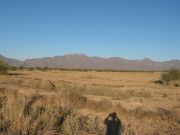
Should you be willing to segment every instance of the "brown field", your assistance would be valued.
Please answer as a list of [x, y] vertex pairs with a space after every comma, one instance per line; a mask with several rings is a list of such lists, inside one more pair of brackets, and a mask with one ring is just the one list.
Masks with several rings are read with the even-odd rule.
[[159, 72], [89, 72], [65, 71], [51, 70], [46, 72], [38, 71], [14, 71], [10, 73], [12, 75], [0, 76], [0, 134], [17, 135], [37, 135], [41, 134], [46, 135], [105, 135], [106, 127], [104, 121], [109, 114], [115, 111], [122, 123], [121, 132], [122, 135], [180, 135], [180, 87], [176, 87], [172, 85], [161, 85], [154, 82], [160, 79], [161, 73]]

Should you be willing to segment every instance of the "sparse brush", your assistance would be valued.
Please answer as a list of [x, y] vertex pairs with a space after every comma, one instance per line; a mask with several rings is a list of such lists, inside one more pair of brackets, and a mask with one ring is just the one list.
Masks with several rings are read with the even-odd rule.
[[0, 61], [0, 75], [6, 75], [8, 72], [8, 64], [1, 60]]
[[175, 69], [170, 70], [169, 72], [165, 73], [162, 74], [161, 79], [165, 84], [168, 84], [172, 81], [180, 81], [180, 71]]
[[[160, 108], [156, 110], [151, 110], [151, 105], [149, 109], [143, 107], [143, 101], [147, 99], [147, 103], [154, 100], [155, 98], [156, 91], [151, 92], [143, 88], [135, 87], [120, 87], [122, 83], [117, 84], [113, 83], [102, 84], [93, 80], [97, 75], [89, 76], [85, 79], [91, 82], [81, 81], [83, 82], [75, 81], [69, 80], [51, 81], [46, 78], [40, 79], [21, 76], [6, 76], [2, 75], [0, 78], [0, 83], [5, 86], [0, 94], [0, 134], [5, 135], [34, 135], [47, 134], [78, 135], [98, 135], [104, 135], [106, 128], [104, 121], [105, 117], [112, 111], [117, 113], [123, 125], [122, 135], [149, 135], [153, 134], [160, 135], [179, 135], [179, 124], [180, 119], [178, 113], [178, 106], [174, 109], [170, 110]], [[131, 108], [127, 106], [130, 104], [134, 105], [134, 101], [139, 103]], [[174, 88], [175, 93], [171, 94], [175, 95], [178, 88]], [[153, 88], [156, 86], [148, 84]], [[167, 93], [169, 98], [172, 95]], [[160, 97], [160, 101], [165, 99]], [[49, 73], [40, 73], [44, 75]], [[161, 95], [162, 97], [162, 93], [157, 93]], [[118, 78], [114, 79], [118, 81]], [[164, 94], [167, 91], [163, 91]], [[66, 74], [62, 76], [66, 76]], [[140, 101], [140, 99], [144, 100]]]
[[36, 70], [43, 71], [51, 70], [47, 67], [36, 67]]
[[13, 66], [9, 68], [9, 70], [16, 71], [18, 70], [18, 67]]
[[28, 68], [27, 67], [28, 71], [34, 71], [34, 68], [32, 67]]

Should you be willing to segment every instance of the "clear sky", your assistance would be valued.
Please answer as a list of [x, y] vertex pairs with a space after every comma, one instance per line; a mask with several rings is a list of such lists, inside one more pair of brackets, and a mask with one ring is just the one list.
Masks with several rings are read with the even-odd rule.
[[155, 60], [161, 60], [180, 59], [180, 0], [0, 0], [0, 54], [9, 57], [20, 59], [48, 56], [53, 56], [74, 53], [82, 53], [91, 56], [109, 57], [116, 56], [123, 57], [129, 59], [141, 59], [145, 57], [148, 57]]

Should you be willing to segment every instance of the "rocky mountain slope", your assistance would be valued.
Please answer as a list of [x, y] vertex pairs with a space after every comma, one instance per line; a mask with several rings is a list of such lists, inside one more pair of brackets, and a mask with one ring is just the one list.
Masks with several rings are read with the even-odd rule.
[[4, 57], [5, 56], [0, 55], [0, 59], [4, 60], [6, 62], [10, 65], [15, 66], [35, 67], [41, 67], [60, 68], [73, 68], [92, 69], [104, 69], [123, 70], [167, 70], [173, 68], [180, 69], [180, 60], [175, 60], [160, 62], [151, 60], [151, 59], [146, 58], [142, 60], [129, 60], [118, 57], [107, 58], [93, 57], [89, 57], [85, 55], [81, 54], [70, 54], [68, 55], [61, 56], [49, 57], [39, 58], [29, 59], [22, 61], [17, 60]]

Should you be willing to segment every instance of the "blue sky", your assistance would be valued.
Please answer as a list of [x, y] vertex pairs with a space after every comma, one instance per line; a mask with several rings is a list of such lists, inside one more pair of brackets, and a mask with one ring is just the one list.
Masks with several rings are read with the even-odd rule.
[[82, 53], [91, 56], [110, 57], [117, 56], [129, 59], [141, 59], [148, 57], [152, 59], [161, 61], [173, 59], [180, 59], [180, 0], [0, 0], [0, 54], [10, 57], [21, 59], [48, 56], [53, 56], [74, 53]]

